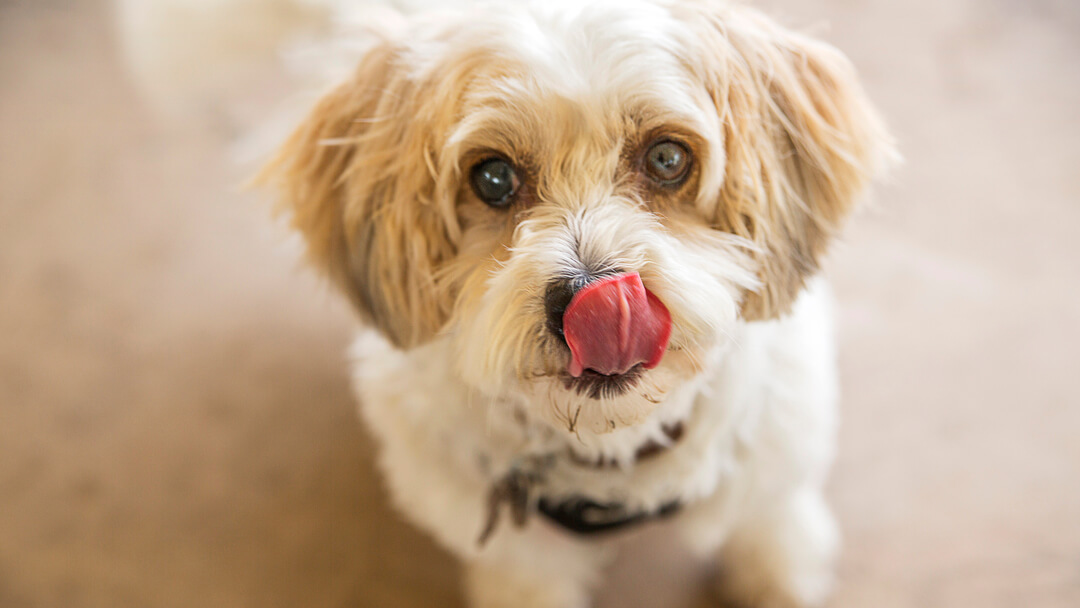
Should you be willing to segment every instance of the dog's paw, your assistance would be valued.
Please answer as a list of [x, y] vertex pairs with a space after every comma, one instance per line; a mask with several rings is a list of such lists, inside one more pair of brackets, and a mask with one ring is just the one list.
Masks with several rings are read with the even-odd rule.
[[539, 577], [532, 573], [471, 563], [467, 568], [466, 581], [466, 589], [470, 608], [588, 608], [591, 604], [590, 594], [585, 586], [568, 578]]

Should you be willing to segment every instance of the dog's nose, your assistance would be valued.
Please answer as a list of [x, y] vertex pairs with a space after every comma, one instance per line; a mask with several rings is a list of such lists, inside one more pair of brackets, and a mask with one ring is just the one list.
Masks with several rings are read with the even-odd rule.
[[563, 317], [566, 309], [577, 292], [590, 282], [588, 277], [579, 278], [560, 278], [549, 283], [544, 296], [544, 303], [547, 320], [547, 327], [550, 332], [560, 338], [564, 338]]

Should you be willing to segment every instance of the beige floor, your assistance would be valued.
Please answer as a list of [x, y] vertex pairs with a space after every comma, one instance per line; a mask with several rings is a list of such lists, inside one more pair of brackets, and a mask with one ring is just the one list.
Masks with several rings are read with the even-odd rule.
[[[103, 5], [71, 0], [5, 0], [0, 9], [0, 608], [459, 606], [455, 562], [390, 513], [370, 465], [372, 449], [354, 418], [343, 358], [350, 323], [345, 312], [295, 261], [257, 199], [231, 190], [238, 175], [223, 158], [224, 139], [207, 129], [170, 130], [157, 125], [138, 104], [116, 60]], [[847, 537], [834, 607], [1080, 607], [1080, 220], [1080, 8], [1069, 1], [787, 0], [770, 5], [796, 23], [826, 20], [825, 36], [850, 53], [895, 129], [908, 162], [855, 225], [829, 265], [840, 298], [845, 427], [831, 492]], [[705, 569], [647, 530], [614, 567], [599, 604], [604, 608], [704, 607]]]

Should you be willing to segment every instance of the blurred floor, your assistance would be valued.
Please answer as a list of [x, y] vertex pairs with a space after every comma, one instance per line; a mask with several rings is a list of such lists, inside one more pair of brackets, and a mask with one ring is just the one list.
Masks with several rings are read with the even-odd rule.
[[[5, 0], [0, 9], [0, 607], [458, 607], [457, 565], [388, 509], [371, 465], [372, 448], [356, 422], [343, 360], [351, 322], [344, 308], [297, 265], [258, 198], [234, 193], [240, 174], [224, 160], [225, 139], [207, 130], [166, 131], [142, 110], [117, 61], [104, 4], [67, 0]], [[851, 55], [897, 134], [908, 162], [855, 224], [829, 265], [840, 303], [845, 426], [831, 491], [847, 538], [834, 607], [1080, 607], [1080, 401], [1076, 395], [1080, 337], [1080, 10], [1068, 2], [783, 0], [766, 5], [793, 23], [830, 23], [821, 33]], [[656, 532], [644, 531], [613, 568], [601, 607], [705, 607], [705, 571]]]

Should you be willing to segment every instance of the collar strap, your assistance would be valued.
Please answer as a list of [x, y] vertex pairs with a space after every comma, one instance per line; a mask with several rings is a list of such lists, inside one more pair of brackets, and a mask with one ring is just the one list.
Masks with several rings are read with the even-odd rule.
[[626, 506], [620, 503], [597, 503], [580, 496], [574, 496], [560, 502], [553, 502], [545, 498], [540, 499], [538, 505], [539, 512], [552, 522], [569, 531], [583, 535], [590, 535], [598, 533], [613, 532], [629, 526], [667, 517], [677, 512], [682, 505], [677, 501], [666, 503], [655, 512], [641, 511], [627, 511]]

